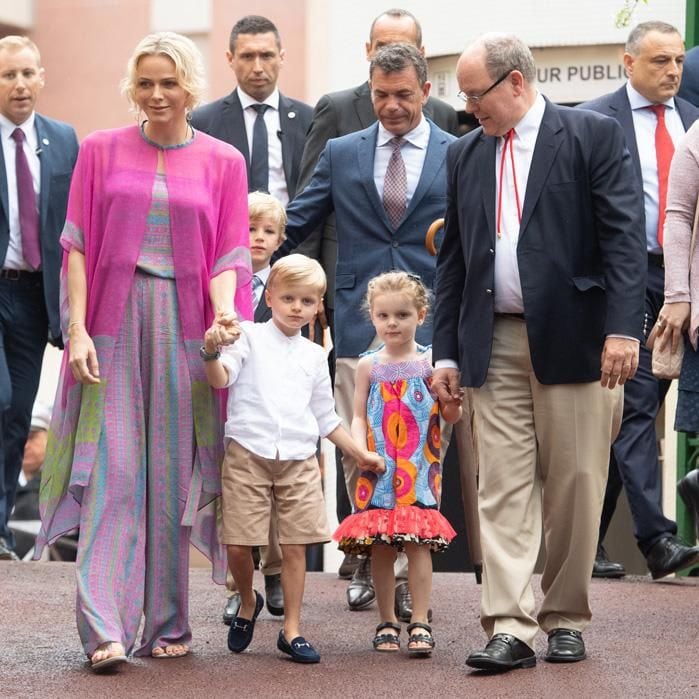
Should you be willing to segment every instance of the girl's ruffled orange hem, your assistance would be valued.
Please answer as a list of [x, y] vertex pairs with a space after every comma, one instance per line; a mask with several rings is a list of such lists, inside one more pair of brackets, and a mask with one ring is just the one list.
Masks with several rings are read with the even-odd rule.
[[338, 542], [339, 548], [346, 553], [357, 554], [367, 554], [374, 543], [382, 543], [396, 547], [399, 551], [403, 551], [406, 543], [412, 543], [429, 546], [432, 551], [440, 551], [446, 549], [456, 533], [447, 520], [438, 510], [409, 506], [400, 506], [392, 510], [382, 509], [370, 509], [350, 515], [339, 526], [333, 535], [333, 539]]

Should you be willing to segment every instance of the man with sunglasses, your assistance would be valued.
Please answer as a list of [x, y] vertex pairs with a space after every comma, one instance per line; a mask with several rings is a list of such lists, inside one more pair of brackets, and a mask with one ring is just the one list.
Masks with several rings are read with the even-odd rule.
[[[436, 366], [432, 385], [442, 400], [456, 395], [460, 386], [471, 387], [479, 467], [479, 511], [483, 557], [482, 625], [490, 640], [485, 648], [470, 654], [467, 665], [478, 670], [494, 672], [535, 666], [534, 640], [539, 628], [548, 635], [547, 662], [577, 662], [587, 657], [581, 633], [591, 618], [588, 594], [607, 470], [609, 446], [621, 422], [622, 385], [635, 371], [638, 360], [646, 261], [640, 213], [643, 207], [639, 188], [632, 186], [632, 166], [620, 126], [613, 120], [594, 113], [555, 106], [536, 91], [534, 59], [524, 42], [511, 35], [492, 34], [481, 37], [460, 56], [456, 75], [467, 111], [477, 118], [481, 126], [450, 146], [447, 158], [448, 204], [444, 239], [438, 260], [433, 349]], [[544, 598], [537, 614], [531, 582], [543, 535], [546, 553], [542, 581]]]

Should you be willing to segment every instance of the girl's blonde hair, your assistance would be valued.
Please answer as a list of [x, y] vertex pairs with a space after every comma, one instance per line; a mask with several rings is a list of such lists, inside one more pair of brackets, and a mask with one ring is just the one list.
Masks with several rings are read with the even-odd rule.
[[403, 293], [411, 299], [418, 311], [429, 310], [430, 300], [430, 293], [419, 276], [402, 271], [390, 271], [377, 276], [369, 281], [365, 301], [365, 307], [370, 312], [374, 298], [380, 294], [391, 293]]
[[138, 63], [144, 56], [162, 55], [171, 59], [174, 63], [178, 82], [189, 96], [187, 104], [188, 110], [192, 110], [200, 103], [206, 86], [203, 60], [199, 50], [190, 38], [174, 32], [158, 32], [146, 36], [138, 44], [128, 62], [126, 75], [121, 82], [121, 91], [128, 99], [134, 112], [139, 110], [135, 98]]

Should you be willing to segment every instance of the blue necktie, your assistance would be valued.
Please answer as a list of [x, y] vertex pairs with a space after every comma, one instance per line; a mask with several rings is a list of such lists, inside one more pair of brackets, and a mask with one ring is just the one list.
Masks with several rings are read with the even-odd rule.
[[250, 173], [249, 191], [258, 191], [269, 192], [269, 182], [268, 139], [267, 128], [264, 119], [264, 115], [269, 106], [266, 104], [254, 104], [250, 106], [257, 114], [254, 124], [253, 131]]

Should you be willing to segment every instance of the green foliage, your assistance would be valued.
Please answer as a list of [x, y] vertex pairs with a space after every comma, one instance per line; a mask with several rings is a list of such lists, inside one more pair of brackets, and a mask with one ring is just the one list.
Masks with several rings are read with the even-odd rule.
[[624, 28], [629, 26], [636, 8], [640, 2], [647, 5], [649, 0], [624, 0], [624, 4], [623, 8], [619, 10], [615, 18], [615, 26], [618, 28]]

